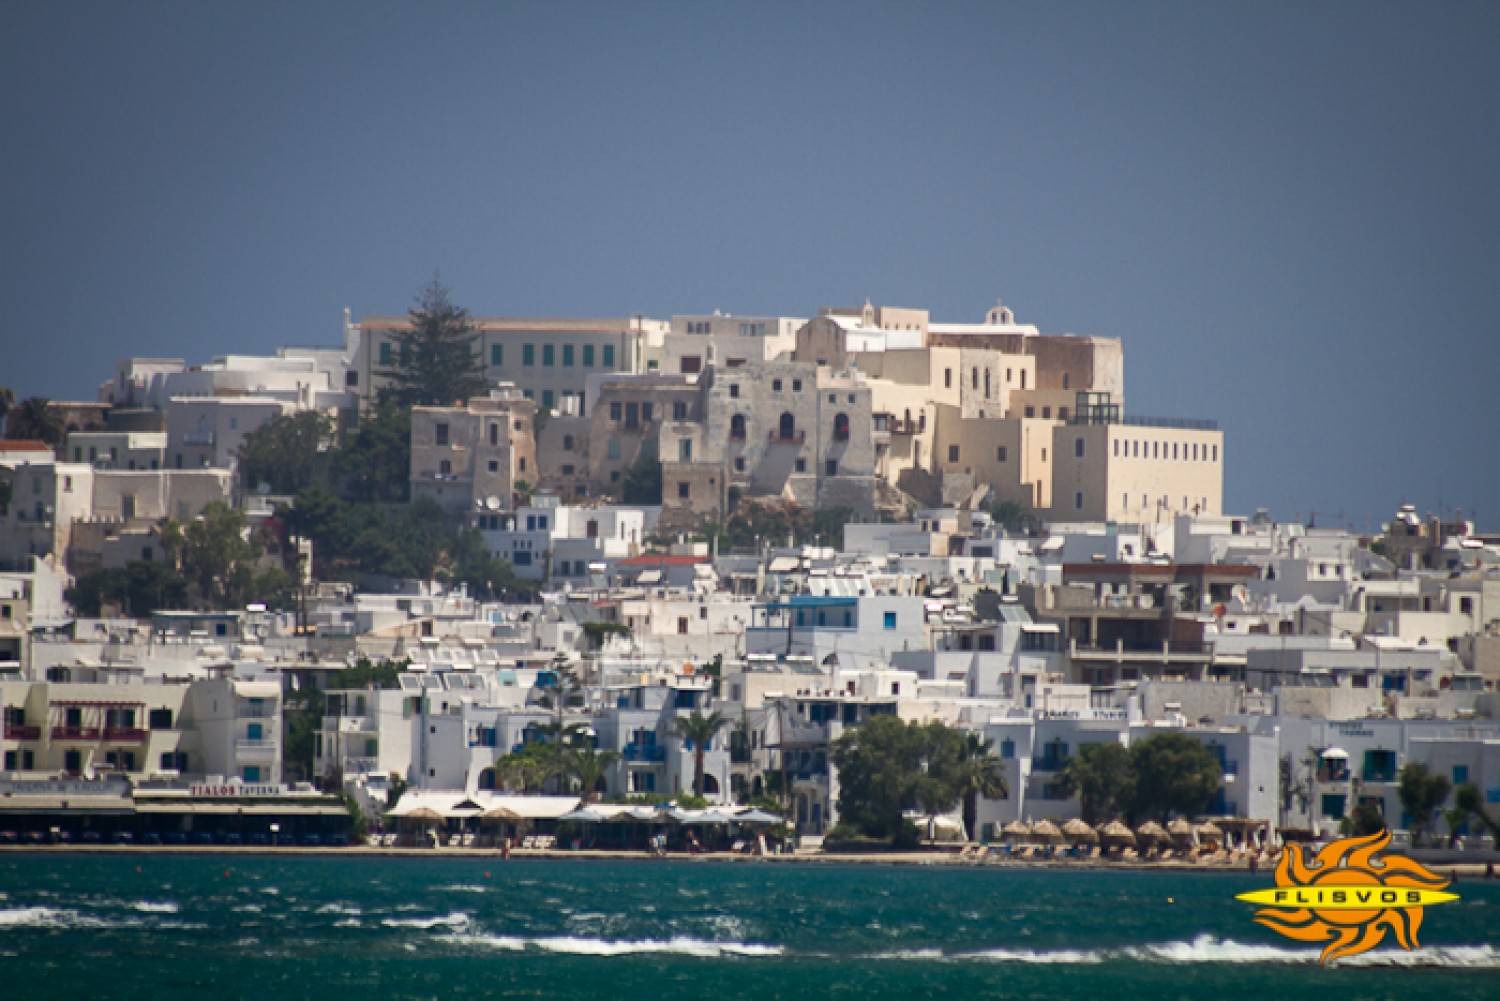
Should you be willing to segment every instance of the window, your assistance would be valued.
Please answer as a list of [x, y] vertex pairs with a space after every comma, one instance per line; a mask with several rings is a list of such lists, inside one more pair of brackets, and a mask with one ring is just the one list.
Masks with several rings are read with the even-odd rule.
[[679, 452], [678, 459], [682, 462], [688, 462], [692, 461], [692, 439], [680, 439], [678, 443], [679, 447]]
[[747, 429], [746, 418], [740, 414], [734, 414], [731, 419], [729, 434], [730, 440], [744, 440], [747, 436]]
[[1074, 504], [1076, 510], [1082, 510], [1084, 506], [1084, 493], [1081, 491], [1075, 491]]
[[952, 385], [952, 368], [945, 368], [944, 373], [944, 389], [951, 389]]
[[774, 379], [772, 383], [772, 387], [774, 392], [780, 392], [782, 389], [782, 380], [778, 379]]
[[523, 344], [523, 366], [533, 366], [535, 363], [535, 349], [534, 344]]
[[607, 445], [607, 459], [617, 460], [621, 458], [621, 447], [618, 438], [609, 438]]
[[1035, 418], [1035, 407], [1032, 405], [1027, 405], [1024, 409], [1024, 416], [1028, 418]]
[[488, 471], [492, 473], [498, 473], [499, 469], [499, 465], [498, 460], [488, 460]]
[[685, 481], [677, 483], [677, 495], [679, 499], [690, 499], [690, 484]]
[[491, 355], [490, 362], [492, 366], [503, 366], [503, 345], [497, 344], [491, 345]]
[[617, 422], [622, 419], [622, 403], [619, 401], [612, 401], [610, 404], [610, 419]]
[[960, 457], [960, 446], [956, 445], [950, 445], [948, 449], [948, 462], [958, 462]]
[[379, 346], [379, 359], [381, 365], [391, 365], [393, 360], [392, 357], [392, 345], [388, 342], [382, 342]]
[[835, 417], [834, 422], [833, 437], [835, 441], [848, 441], [850, 436], [850, 421], [848, 415], [844, 413], [838, 413]]
[[800, 458], [800, 457], [795, 460], [795, 471], [798, 473], [806, 473], [806, 462], [805, 458]]
[[971, 371], [971, 389], [976, 390], [979, 388], [979, 369], [975, 366]]
[[562, 447], [564, 451], [574, 451], [574, 437], [571, 435], [564, 435], [563, 438]]
[[1075, 439], [1075, 458], [1083, 458], [1085, 455], [1085, 440], [1082, 436]]
[[734, 467], [736, 472], [744, 472], [746, 468], [746, 462], [744, 456], [736, 456], [734, 462]]
[[987, 368], [984, 372], [984, 398], [988, 400], [991, 398], [991, 373]]
[[838, 462], [834, 459], [830, 459], [825, 461], [825, 475], [830, 476], [837, 476]]
[[562, 354], [562, 363], [564, 367], [573, 367], [575, 353], [573, 344], [563, 345]]
[[729, 384], [729, 397], [735, 399], [739, 398], [740, 392], [739, 384]]
[[1008, 451], [1006, 446], [998, 446], [996, 452], [996, 461], [1001, 463], [1008, 462]]
[[583, 367], [593, 367], [595, 362], [595, 347], [591, 345], [584, 345], [582, 349], [582, 363]]
[[155, 708], [148, 711], [148, 725], [151, 730], [172, 730], [173, 716], [171, 708]]
[[555, 361], [555, 346], [551, 344], [547, 344], [543, 346], [543, 363], [544, 367], [549, 367], [554, 365]]
[[527, 468], [527, 461], [525, 457], [518, 457], [518, 472], [525, 472]]
[[885, 630], [895, 630], [897, 627], [897, 612], [893, 611], [887, 611], [883, 613], [883, 626]]
[[794, 379], [792, 384], [792, 388], [793, 392], [802, 392], [802, 383], [800, 379]]
[[796, 436], [795, 417], [789, 412], [785, 412], [780, 415], [778, 426], [778, 436], [781, 441], [785, 442], [789, 442], [794, 440]]
[[613, 345], [604, 345], [602, 349], [602, 354], [603, 366], [607, 368], [613, 367], [615, 363], [615, 353]]
[[688, 404], [684, 401], [673, 401], [673, 420], [686, 420], [688, 416]]
[[555, 398], [554, 390], [547, 389], [542, 391], [542, 399], [541, 403], [543, 408], [549, 411], [554, 408]]
[[1048, 457], [1048, 451], [1045, 447], [1041, 449], [1040, 456], [1042, 462], [1046, 462]]
[[1050, 419], [1052, 416], [1052, 410], [1050, 406], [1044, 406], [1042, 409], [1042, 417], [1045, 419]]
[[688, 633], [689, 623], [689, 619], [684, 616], [679, 616], [677, 622], [677, 631], [679, 635], [685, 635]]
[[449, 444], [449, 425], [446, 423], [437, 423], [434, 427], [434, 440], [436, 445], [441, 446], [445, 446]]

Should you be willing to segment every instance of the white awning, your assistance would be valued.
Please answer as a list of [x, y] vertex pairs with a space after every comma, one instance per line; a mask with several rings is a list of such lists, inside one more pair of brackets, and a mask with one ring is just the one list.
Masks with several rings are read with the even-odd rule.
[[791, 556], [774, 557], [769, 566], [768, 571], [772, 573], [790, 573], [800, 568], [800, 558]]
[[663, 578], [663, 573], [659, 570], [648, 570], [640, 573], [636, 579], [636, 584], [646, 585], [659, 584]]
[[1348, 752], [1341, 748], [1335, 747], [1331, 747], [1322, 751], [1320, 756], [1324, 759], [1329, 760], [1347, 760], [1349, 756]]

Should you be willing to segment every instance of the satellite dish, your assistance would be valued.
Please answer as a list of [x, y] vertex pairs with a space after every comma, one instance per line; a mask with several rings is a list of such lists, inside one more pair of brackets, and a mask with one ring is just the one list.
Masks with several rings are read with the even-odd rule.
[[484, 501], [486, 508], [490, 511], [498, 511], [501, 506], [500, 498], [496, 495], [490, 495]]

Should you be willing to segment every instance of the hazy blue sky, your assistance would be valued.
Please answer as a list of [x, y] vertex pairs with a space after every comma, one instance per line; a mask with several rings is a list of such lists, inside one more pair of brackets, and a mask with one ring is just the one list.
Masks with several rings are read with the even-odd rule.
[[1127, 409], [1142, 415], [1216, 417], [1226, 432], [1226, 507], [1371, 524], [1402, 502], [1478, 511], [1482, 528], [1500, 529], [1500, 406], [1491, 395], [1500, 366], [1500, 3], [338, 3], [0, 2], [0, 382], [20, 394], [91, 399], [117, 357], [267, 353], [281, 344], [337, 343], [341, 313], [400, 313], [435, 269], [474, 314], [661, 316], [701, 311], [811, 315], [822, 305], [875, 303], [929, 308], [939, 321], [977, 321], [998, 297], [1045, 331], [1119, 336], [1126, 346]]

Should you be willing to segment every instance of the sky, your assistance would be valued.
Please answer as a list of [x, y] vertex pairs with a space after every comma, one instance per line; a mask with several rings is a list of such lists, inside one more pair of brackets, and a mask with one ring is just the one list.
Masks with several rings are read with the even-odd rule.
[[1492, 2], [948, 3], [223, 2], [0, 0], [0, 383], [21, 396], [92, 400], [119, 358], [268, 354], [281, 345], [338, 344], [342, 314], [401, 314], [435, 273], [473, 315], [650, 316], [711, 312], [812, 317], [821, 306], [875, 304], [927, 308], [937, 322], [978, 322], [998, 298], [1044, 332], [1120, 337], [1125, 348], [1127, 413], [1216, 419], [1225, 433], [1225, 511], [1372, 530], [1401, 504], [1477, 518], [1481, 530], [1500, 531], [1500, 407], [1491, 395], [1500, 366], [1500, 5]]

